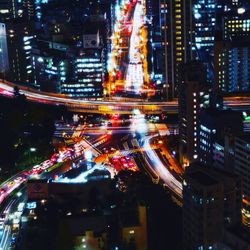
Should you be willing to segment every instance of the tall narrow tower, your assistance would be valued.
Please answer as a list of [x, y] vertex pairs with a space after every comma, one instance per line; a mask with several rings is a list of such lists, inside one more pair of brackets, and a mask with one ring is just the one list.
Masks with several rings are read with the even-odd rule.
[[177, 83], [179, 75], [179, 65], [186, 62], [192, 58], [192, 48], [191, 44], [192, 38], [192, 0], [161, 0], [160, 5], [160, 22], [162, 34], [162, 44], [164, 48], [164, 57], [165, 65], [164, 80], [165, 84], [164, 86], [167, 99], [171, 99], [177, 96], [177, 90], [178, 88]]

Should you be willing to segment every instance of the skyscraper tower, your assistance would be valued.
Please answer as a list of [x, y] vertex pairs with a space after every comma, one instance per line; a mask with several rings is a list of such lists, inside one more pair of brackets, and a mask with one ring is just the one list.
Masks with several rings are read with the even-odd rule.
[[180, 160], [183, 166], [187, 166], [191, 163], [198, 160], [198, 149], [200, 118], [200, 113], [201, 109], [207, 107], [209, 104], [209, 96], [206, 81], [206, 69], [203, 63], [199, 61], [194, 61], [181, 65], [180, 70], [178, 91], [179, 93], [179, 132]]
[[241, 7], [236, 10], [223, 14], [221, 29], [216, 38], [215, 45], [214, 61], [215, 71], [215, 92], [221, 94], [239, 92], [249, 92], [250, 88], [250, 17], [249, 13], [245, 8]]
[[0, 3], [0, 17], [2, 21], [5, 21], [15, 19], [23, 19], [30, 20], [34, 18], [36, 10], [36, 6], [41, 3], [45, 3], [49, 2], [46, 0], [42, 1], [36, 0], [1, 0]]
[[211, 84], [214, 78], [213, 61], [213, 51], [215, 34], [216, 24], [216, 20], [217, 0], [193, 0], [193, 24], [194, 32], [193, 49], [196, 59], [200, 60], [206, 63], [208, 72], [208, 80]]
[[17, 6], [18, 4], [18, 0], [1, 0], [0, 3], [0, 14], [1, 21], [3, 21], [11, 19], [17, 18], [18, 14], [18, 10]]
[[177, 81], [179, 74], [178, 66], [182, 63], [186, 62], [192, 58], [191, 48], [192, 34], [192, 0], [161, 0], [160, 7], [160, 23], [162, 34], [162, 42], [164, 54], [165, 67], [164, 78], [165, 85], [164, 86], [167, 99], [171, 99], [177, 96]]
[[[201, 164], [195, 164], [187, 169], [184, 175], [183, 188], [183, 249], [188, 250], [230, 249], [222, 247], [220, 243], [222, 240], [223, 228], [233, 225], [239, 224], [241, 219], [241, 178], [236, 175], [220, 170], [216, 171], [209, 167], [206, 167]], [[240, 247], [234, 249], [244, 249]]]

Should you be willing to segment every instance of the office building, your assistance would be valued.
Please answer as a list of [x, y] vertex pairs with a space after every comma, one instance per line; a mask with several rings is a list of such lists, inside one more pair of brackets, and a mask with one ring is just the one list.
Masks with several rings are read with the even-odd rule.
[[0, 3], [0, 18], [2, 21], [6, 21], [15, 19], [30, 20], [34, 20], [37, 11], [38, 11], [40, 4], [44, 4], [48, 2], [48, 0], [1, 0]]
[[192, 47], [191, 49], [192, 33], [192, 2], [189, 0], [161, 0], [160, 5], [160, 22], [162, 37], [163, 53], [164, 57], [165, 69], [163, 82], [167, 99], [171, 99], [177, 96], [179, 71], [179, 65], [186, 62], [192, 58], [191, 55]]
[[[225, 144], [225, 136], [235, 132], [239, 133], [243, 131], [243, 120], [242, 115], [240, 112], [228, 110], [219, 110], [212, 108], [208, 108], [210, 109], [203, 110], [200, 115], [199, 143], [199, 160], [204, 164], [209, 165], [213, 165], [214, 157], [213, 153], [217, 153], [216, 149], [217, 150], [224, 148]], [[219, 157], [219, 155], [216, 156]]]
[[[41, 46], [41, 47], [32, 50], [32, 71], [34, 78], [34, 85], [38, 88], [43, 91], [59, 93], [61, 92], [61, 85], [68, 79], [70, 67], [69, 66], [70, 61], [67, 57], [65, 52], [55, 48], [53, 49], [46, 49]], [[60, 47], [67, 48], [67, 46], [65, 47], [61, 43]]]
[[250, 244], [249, 235], [250, 233], [248, 228], [242, 225], [236, 225], [229, 228], [224, 229], [222, 244], [218, 245], [221, 247], [216, 249], [222, 249], [232, 250], [239, 249], [250, 249]]
[[5, 21], [11, 19], [17, 18], [18, 16], [18, 0], [3, 0], [1, 1], [0, 2], [0, 17], [1, 21]]
[[153, 80], [155, 81], [157, 90], [159, 91], [162, 97], [163, 100], [165, 95], [166, 98], [166, 93], [164, 93], [163, 88], [163, 72], [165, 72], [164, 64], [164, 56], [163, 54], [164, 50], [162, 38], [161, 25], [160, 19], [162, 14], [161, 13], [161, 6], [160, 1], [162, 0], [159, 0], [155, 1], [151, 1], [152, 10], [152, 14], [151, 18], [152, 22], [151, 24], [153, 28], [151, 29], [152, 35], [152, 51], [151, 60], [153, 65], [152, 70]]
[[15, 20], [6, 22], [7, 42], [8, 49], [9, 65], [9, 70], [6, 74], [6, 79], [14, 82], [31, 83], [33, 82], [31, 59], [32, 42], [34, 38], [34, 31], [32, 27], [32, 23], [23, 22], [18, 20]]
[[238, 7], [238, 1], [230, 0], [224, 0], [220, 1], [216, 0], [193, 0], [193, 34], [192, 46], [194, 57], [195, 58], [202, 61], [206, 63], [207, 71], [207, 75], [208, 83], [212, 85], [214, 83], [216, 70], [214, 68], [214, 44], [216, 36], [218, 29], [224, 29], [224, 26], [222, 24], [222, 20], [224, 16], [228, 15], [228, 13], [236, 12]]
[[194, 161], [198, 160], [198, 145], [199, 137], [200, 119], [200, 115], [201, 109], [209, 106], [209, 91], [206, 84], [206, 68], [200, 61], [194, 61], [189, 63], [181, 65], [180, 69], [179, 88], [179, 135], [180, 157], [181, 163], [185, 166]]
[[9, 69], [9, 59], [8, 55], [7, 38], [6, 27], [4, 23], [0, 23], [0, 68], [1, 78], [5, 78], [6, 71], [7, 73]]
[[215, 64], [215, 89], [216, 93], [221, 94], [228, 93], [245, 92], [249, 92], [250, 88], [250, 20], [250, 15], [246, 13], [242, 14], [228, 13], [224, 14], [222, 24], [222, 30], [216, 38], [215, 45], [214, 66]]
[[213, 63], [212, 65], [213, 59], [213, 55], [214, 55], [213, 51], [215, 34], [216, 22], [217, 0], [193, 0], [193, 29], [194, 33], [193, 44], [192, 43], [193, 49], [193, 53], [195, 54], [195, 58], [202, 61], [206, 63], [207, 69], [207, 76], [208, 82], [212, 83], [214, 76]]
[[215, 78], [216, 86], [218, 93], [226, 93], [249, 92], [250, 88], [250, 39], [244, 40], [238, 39], [237, 41], [221, 42], [216, 42], [216, 49], [215, 64], [216, 74]]
[[80, 57], [74, 59], [73, 66], [73, 80], [71, 81], [64, 82], [61, 87], [61, 93], [67, 94], [74, 97], [84, 97], [101, 98], [103, 94], [103, 88], [102, 84], [105, 70], [104, 67], [104, 63], [102, 59], [102, 55], [101, 51], [95, 50], [93, 51], [89, 51]]
[[249, 175], [250, 169], [250, 138], [249, 134], [246, 133], [238, 136], [235, 136], [234, 145], [234, 170], [238, 175], [242, 177], [242, 183], [243, 203], [243, 223], [248, 226], [250, 226], [250, 173]]
[[208, 167], [199, 164], [188, 167], [184, 175], [183, 188], [183, 248], [186, 250], [201, 249], [216, 249], [216, 246], [223, 240], [223, 228], [240, 223], [241, 219], [241, 179], [236, 175], [223, 171], [215, 171]]
[[[28, 220], [37, 218], [36, 223], [40, 223], [35, 227], [38, 228], [43, 222], [39, 209], [42, 207], [43, 216], [49, 216], [50, 212], [56, 204], [63, 213], [58, 213], [59, 222], [64, 222], [68, 225], [69, 231], [73, 238], [75, 247], [74, 249], [103, 249], [107, 250], [114, 249], [134, 249], [147, 250], [148, 246], [147, 209], [145, 205], [134, 203], [130, 203], [120, 206], [115, 200], [112, 206], [108, 205], [98, 208], [98, 203], [94, 202], [95, 191], [102, 197], [100, 202], [107, 203], [108, 198], [113, 194], [113, 190], [109, 188], [111, 183], [110, 177], [100, 178], [96, 177], [107, 176], [107, 170], [96, 173], [96, 175], [87, 177], [88, 181], [85, 183], [70, 184], [52, 182], [45, 179], [41, 179], [37, 180], [33, 179], [29, 180], [27, 184], [28, 197], [27, 210], [29, 211], [33, 209], [33, 213], [29, 213]], [[65, 204], [69, 204], [72, 199], [77, 199], [78, 196], [78, 201], [76, 205], [65, 208]], [[44, 205], [49, 205], [47, 209], [43, 209]], [[70, 208], [70, 213], [65, 211], [69, 211]]]
[[249, 37], [250, 31], [250, 16], [247, 10], [241, 14], [233, 12], [229, 12], [229, 13], [223, 15], [222, 26], [223, 26], [222, 30], [223, 34], [223, 39], [227, 41], [231, 39], [232, 40], [236, 38], [241, 38]]
[[212, 142], [212, 165], [216, 168], [224, 169], [230, 171], [234, 171], [234, 141], [235, 135], [229, 130], [225, 130], [223, 134], [223, 136], [219, 136], [216, 140]]
[[98, 98], [102, 97], [103, 91], [102, 83], [105, 72], [104, 55], [103, 50], [98, 47], [94, 49], [89, 43], [96, 41], [92, 36], [88, 36], [88, 39], [83, 42], [85, 49], [79, 49], [74, 46], [63, 43], [57, 43], [50, 41], [39, 42], [32, 50], [32, 64], [34, 76], [34, 85], [44, 91], [67, 94], [68, 95], [77, 98]]

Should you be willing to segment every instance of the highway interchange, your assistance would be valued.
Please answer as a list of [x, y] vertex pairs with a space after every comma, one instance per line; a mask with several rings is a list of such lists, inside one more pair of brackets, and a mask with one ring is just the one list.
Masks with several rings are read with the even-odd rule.
[[[163, 145], [155, 146], [154, 139], [159, 139], [159, 131], [156, 127], [147, 131], [150, 126], [140, 113], [137, 123], [138, 129], [143, 121], [146, 130], [140, 131], [135, 130], [132, 125], [138, 119], [138, 115], [133, 116], [129, 122], [131, 124], [122, 124], [121, 120], [116, 120], [109, 124], [104, 125], [102, 124], [80, 125], [76, 127], [69, 125], [62, 124], [57, 127], [60, 132], [59, 126], [66, 131], [73, 131], [70, 138], [75, 137], [75, 143], [69, 147], [63, 149], [51, 156], [51, 158], [25, 171], [21, 172], [10, 178], [0, 185], [1, 194], [0, 196], [1, 210], [0, 233], [0, 249], [10, 249], [11, 245], [15, 245], [15, 238], [18, 234], [18, 230], [16, 230], [23, 219], [21, 215], [24, 208], [20, 209], [21, 203], [26, 205], [27, 197], [25, 186], [29, 178], [38, 178], [51, 169], [57, 163], [66, 161], [72, 159], [84, 160], [86, 157], [86, 152], [91, 152], [94, 161], [99, 158], [102, 162], [96, 162], [92, 168], [105, 168], [110, 172], [112, 178], [119, 170], [128, 168], [136, 171], [140, 169], [148, 173], [152, 180], [165, 185], [176, 196], [181, 197], [182, 188], [181, 179], [176, 177], [171, 169], [176, 166], [168, 166], [161, 155], [157, 154], [155, 151]], [[83, 173], [81, 177], [71, 182], [85, 182], [84, 176], [88, 173]], [[165, 134], [171, 134], [166, 126]], [[59, 134], [56, 136], [62, 136], [66, 133]], [[55, 178], [54, 174], [49, 177]]]

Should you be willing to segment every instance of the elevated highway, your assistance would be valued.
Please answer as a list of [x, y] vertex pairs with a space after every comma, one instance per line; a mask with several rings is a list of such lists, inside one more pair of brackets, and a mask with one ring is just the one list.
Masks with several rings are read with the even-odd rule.
[[[117, 113], [122, 114], [132, 114], [134, 109], [139, 109], [142, 113], [147, 114], [159, 114], [163, 112], [173, 113], [174, 114], [178, 113], [178, 105], [177, 101], [167, 102], [159, 102], [145, 101], [137, 99], [136, 100], [116, 97], [115, 99], [105, 100], [78, 99], [74, 99], [68, 96], [59, 94], [55, 94], [46, 92], [42, 92], [34, 89], [22, 86], [19, 86], [20, 92], [26, 96], [28, 100], [36, 102], [45, 103], [55, 105], [63, 105], [67, 107], [70, 111], [87, 113], [108, 114], [113, 114]], [[13, 97], [13, 89], [16, 85], [10, 82], [0, 81], [0, 95], [8, 96], [9, 97]]]
[[[70, 111], [82, 113], [111, 114], [119, 113], [120, 114], [132, 114], [134, 109], [139, 109], [142, 113], [147, 114], [159, 114], [165, 112], [171, 114], [178, 114], [178, 102], [177, 100], [166, 102], [155, 102], [138, 99], [119, 97], [115, 97], [111, 99], [102, 100], [84, 99], [74, 99], [66, 95], [43, 92], [28, 87], [17, 85], [20, 89], [20, 93], [22, 93], [26, 96], [29, 101], [44, 103], [55, 105], [62, 105], [67, 107]], [[223, 104], [225, 108], [242, 111], [250, 111], [250, 96], [232, 96], [230, 97], [224, 97]], [[0, 95], [9, 97], [13, 97], [13, 89], [16, 84], [6, 81], [0, 80]]]

